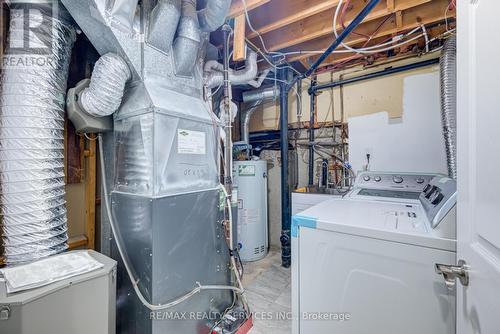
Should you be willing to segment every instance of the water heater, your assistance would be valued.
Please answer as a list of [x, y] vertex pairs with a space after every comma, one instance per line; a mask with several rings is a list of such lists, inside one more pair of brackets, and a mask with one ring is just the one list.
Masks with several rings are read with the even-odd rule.
[[268, 251], [268, 213], [267, 190], [267, 160], [252, 160], [250, 161], [238, 161], [234, 162], [234, 182], [238, 189], [238, 241], [240, 245], [240, 255], [243, 262], [254, 261], [264, 258]]

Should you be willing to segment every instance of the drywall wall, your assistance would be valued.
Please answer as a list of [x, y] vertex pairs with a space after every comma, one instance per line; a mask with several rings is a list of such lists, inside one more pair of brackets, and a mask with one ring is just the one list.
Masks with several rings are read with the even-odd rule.
[[447, 173], [446, 156], [441, 124], [439, 84], [439, 72], [428, 73], [408, 76], [403, 80], [403, 112], [400, 118], [391, 118], [386, 110], [369, 115], [350, 117], [348, 121], [349, 125], [349, 147], [350, 155], [349, 159], [355, 171], [365, 170], [367, 162], [367, 154], [370, 154], [370, 169], [376, 171], [417, 172]]

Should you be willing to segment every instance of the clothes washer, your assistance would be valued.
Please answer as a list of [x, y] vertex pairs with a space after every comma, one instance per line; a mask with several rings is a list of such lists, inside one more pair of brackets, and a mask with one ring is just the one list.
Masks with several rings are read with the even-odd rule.
[[293, 334], [358, 334], [362, 333], [407, 334], [455, 334], [455, 292], [447, 289], [442, 277], [435, 273], [435, 263], [456, 263], [455, 223], [456, 219], [456, 184], [454, 180], [441, 176], [424, 175], [424, 182], [415, 175], [383, 174], [380, 181], [373, 180], [374, 172], [360, 173], [353, 191], [343, 199], [332, 199], [319, 204], [293, 217], [292, 232], [292, 288]]

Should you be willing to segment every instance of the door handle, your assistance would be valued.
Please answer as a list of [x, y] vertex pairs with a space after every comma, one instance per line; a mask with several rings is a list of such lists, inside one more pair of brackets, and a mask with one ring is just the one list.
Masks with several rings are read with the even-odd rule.
[[456, 266], [454, 265], [436, 264], [435, 269], [436, 273], [443, 276], [447, 287], [449, 290], [453, 290], [456, 284], [456, 279], [458, 278], [461, 284], [465, 287], [469, 285], [469, 267], [464, 260], [460, 260]]

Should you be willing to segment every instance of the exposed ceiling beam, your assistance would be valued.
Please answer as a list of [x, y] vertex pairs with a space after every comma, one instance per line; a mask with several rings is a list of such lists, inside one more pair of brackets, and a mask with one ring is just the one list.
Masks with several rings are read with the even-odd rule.
[[[308, 17], [302, 20], [271, 31], [264, 35], [264, 39], [268, 50], [275, 51], [322, 37], [333, 33], [333, 17], [335, 12], [335, 8], [330, 9]], [[441, 0], [396, 0], [393, 10], [388, 10], [386, 2], [381, 2], [367, 17], [364, 22], [368, 22], [393, 13], [413, 8], [419, 5], [438, 2]], [[349, 23], [363, 7], [365, 3], [363, 0], [354, 0], [347, 10], [345, 24]], [[340, 22], [337, 28], [341, 29]], [[258, 44], [258, 39], [254, 41]]]
[[[339, 0], [275, 0], [253, 11], [250, 16], [253, 27], [262, 35], [302, 20], [306, 18], [333, 8], [338, 4]], [[257, 37], [256, 33], [250, 31], [247, 37], [251, 39]]]
[[[398, 29], [396, 19], [392, 18], [385, 23], [374, 38], [387, 37], [402, 31], [407, 31], [415, 28], [423, 24], [432, 24], [438, 22], [443, 21], [444, 12], [448, 5], [448, 0], [434, 0], [431, 4], [427, 4], [404, 11], [402, 27]], [[305, 50], [322, 50], [329, 46], [333, 40], [335, 36], [329, 35], [320, 38], [293, 46], [293, 47], [282, 50], [283, 52]], [[362, 24], [356, 31], [363, 34], [371, 35], [384, 19], [383, 17], [376, 20]], [[365, 41], [365, 37], [353, 35], [349, 37], [346, 43], [349, 45], [356, 45]], [[301, 54], [289, 57], [288, 61], [299, 61], [312, 55]], [[454, 16], [454, 11], [448, 14], [450, 18]]]
[[235, 18], [234, 30], [233, 49], [233, 60], [235, 62], [244, 60], [246, 56], [246, 44], [245, 35], [246, 31], [245, 16], [246, 15], [242, 14]]
[[[233, 0], [229, 12], [228, 16], [232, 18], [234, 18], [241, 15], [245, 13], [245, 6], [242, 0]], [[250, 11], [263, 5], [271, 1], [272, 0], [245, 0], [246, 6], [247, 6], [247, 10]]]

